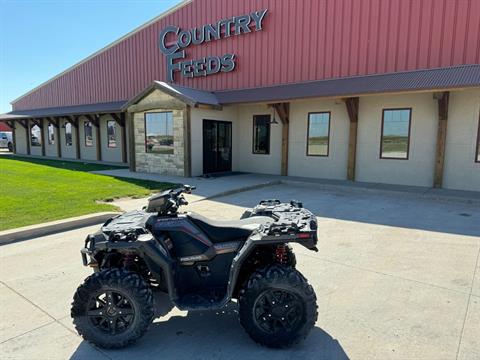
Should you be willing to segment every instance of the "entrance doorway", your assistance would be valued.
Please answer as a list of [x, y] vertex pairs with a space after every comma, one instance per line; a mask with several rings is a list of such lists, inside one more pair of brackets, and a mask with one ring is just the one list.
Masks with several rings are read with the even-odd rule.
[[205, 174], [230, 171], [232, 170], [232, 126], [231, 122], [226, 121], [204, 120], [203, 121], [203, 173]]

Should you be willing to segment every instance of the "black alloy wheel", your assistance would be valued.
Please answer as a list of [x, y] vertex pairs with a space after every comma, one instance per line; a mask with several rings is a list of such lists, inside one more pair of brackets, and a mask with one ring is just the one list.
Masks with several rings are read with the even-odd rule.
[[267, 289], [256, 300], [253, 308], [254, 314], [254, 320], [257, 326], [268, 333], [273, 334], [283, 331], [291, 332], [296, 330], [302, 323], [302, 317], [304, 313], [304, 306], [299, 296], [286, 290], [278, 289]]
[[107, 269], [95, 273], [87, 278], [77, 289], [72, 303], [71, 314], [76, 330], [86, 340], [100, 347], [112, 349], [125, 347], [135, 342], [146, 332], [154, 317], [153, 296], [151, 287], [139, 274], [122, 269]]
[[121, 334], [131, 326], [135, 315], [135, 311], [131, 301], [127, 296], [117, 291], [107, 290], [91, 297], [90, 302], [88, 306], [87, 315], [94, 326], [106, 333], [113, 335]]
[[278, 348], [284, 348], [297, 343], [305, 338], [315, 325], [318, 315], [315, 292], [301, 273], [291, 266], [275, 264], [259, 269], [252, 274], [240, 290], [238, 299], [240, 323], [251, 338], [256, 342], [267, 347]]

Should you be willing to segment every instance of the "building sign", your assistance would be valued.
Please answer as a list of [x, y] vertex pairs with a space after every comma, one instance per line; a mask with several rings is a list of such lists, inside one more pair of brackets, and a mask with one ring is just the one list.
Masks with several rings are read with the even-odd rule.
[[[161, 31], [159, 45], [161, 51], [166, 56], [167, 64], [167, 81], [173, 82], [174, 78], [174, 72], [178, 72], [184, 77], [190, 78], [210, 75], [222, 72], [229, 72], [235, 70], [235, 54], [214, 55], [194, 60], [175, 61], [181, 59], [185, 59], [186, 55], [185, 49], [192, 45], [199, 45], [203, 43], [229, 37], [262, 30], [262, 23], [268, 9], [256, 11], [246, 15], [237, 16], [227, 19], [220, 20], [214, 24], [208, 24], [188, 30], [183, 30], [176, 26], [168, 26]], [[167, 42], [167, 36], [172, 33], [174, 37], [174, 42]]]

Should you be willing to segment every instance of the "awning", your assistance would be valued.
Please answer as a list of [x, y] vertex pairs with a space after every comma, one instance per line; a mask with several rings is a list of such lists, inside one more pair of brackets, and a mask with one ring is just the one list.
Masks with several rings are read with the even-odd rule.
[[480, 86], [480, 64], [451, 67], [390, 73], [349, 77], [289, 84], [266, 87], [213, 92], [221, 105], [255, 102], [282, 101], [316, 97], [346, 97], [370, 94], [428, 90], [444, 90]]
[[60, 107], [45, 108], [25, 110], [18, 110], [9, 112], [4, 114], [0, 114], [0, 121], [4, 121], [34, 118], [52, 117], [76, 115], [98, 114], [115, 113], [122, 112], [122, 107], [127, 101], [118, 101], [116, 102], [112, 102], [91, 104]]

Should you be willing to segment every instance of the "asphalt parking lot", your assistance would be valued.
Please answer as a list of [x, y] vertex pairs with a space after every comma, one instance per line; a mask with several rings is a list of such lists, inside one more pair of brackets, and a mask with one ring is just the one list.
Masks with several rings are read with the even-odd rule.
[[328, 191], [305, 185], [277, 185], [211, 200], [193, 202], [188, 208], [206, 216], [229, 219], [239, 217], [245, 207], [252, 206], [262, 198], [296, 199], [315, 212], [319, 220], [319, 253], [314, 253], [296, 245], [298, 268], [314, 286], [318, 298], [319, 318], [315, 328], [305, 342], [288, 350], [271, 350], [254, 345], [237, 322], [235, 303], [220, 312], [184, 312], [173, 310], [155, 321], [150, 330], [135, 346], [119, 351], [109, 351], [97, 349], [81, 340], [74, 331], [69, 315], [71, 298], [76, 288], [90, 272], [81, 265], [79, 250], [86, 235], [98, 227], [90, 227], [0, 247], [0, 358], [5, 359], [147, 359], [154, 357], [170, 359], [249, 359], [265, 357], [282, 359], [480, 359], [480, 205], [473, 203], [420, 199], [411, 194], [376, 194], [366, 191]]

